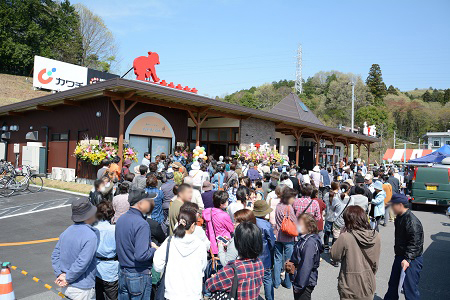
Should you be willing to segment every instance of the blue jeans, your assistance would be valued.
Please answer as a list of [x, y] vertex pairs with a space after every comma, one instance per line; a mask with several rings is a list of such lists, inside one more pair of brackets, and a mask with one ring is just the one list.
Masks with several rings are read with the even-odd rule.
[[[403, 289], [405, 298], [409, 300], [420, 300], [420, 293], [418, 288], [421, 270], [423, 265], [423, 258], [424, 257], [420, 256], [415, 259], [411, 261], [410, 266], [406, 270], [406, 274], [405, 279], [403, 285]], [[395, 300], [399, 299], [398, 291], [398, 287], [402, 268], [401, 263], [405, 257], [399, 256], [395, 256], [389, 281], [388, 286], [388, 290], [384, 298], [386, 300]]]
[[[284, 268], [284, 264], [287, 260], [291, 258], [293, 251], [294, 242], [275, 242], [274, 273], [274, 287], [277, 288], [281, 285], [281, 272]], [[292, 286], [289, 275], [287, 273], [284, 280], [284, 286], [290, 289]]]
[[152, 287], [152, 279], [151, 274], [132, 273], [122, 269], [119, 269], [119, 291], [118, 300], [133, 300], [150, 299], [151, 295]]
[[264, 269], [264, 276], [263, 281], [265, 297], [266, 300], [274, 300], [274, 294], [273, 275], [272, 269]]

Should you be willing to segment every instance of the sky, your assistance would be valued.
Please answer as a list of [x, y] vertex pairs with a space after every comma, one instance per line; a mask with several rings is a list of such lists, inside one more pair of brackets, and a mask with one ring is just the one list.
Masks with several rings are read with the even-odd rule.
[[364, 80], [372, 64], [376, 63], [380, 65], [386, 86], [393, 85], [403, 91], [431, 87], [441, 89], [450, 88], [450, 0], [383, 0], [371, 1], [349, 0], [282, 1], [226, 0], [72, 0], [71, 3], [82, 3], [102, 18], [115, 37], [119, 46], [120, 69], [117, 73], [123, 74], [132, 66], [133, 59], [150, 51], [159, 53], [161, 64], [156, 66], [157, 75], [162, 80], [197, 88], [202, 95], [221, 96], [246, 88], [284, 79], [294, 80], [297, 48], [301, 43], [303, 51], [303, 79], [322, 71], [337, 70], [361, 75]]

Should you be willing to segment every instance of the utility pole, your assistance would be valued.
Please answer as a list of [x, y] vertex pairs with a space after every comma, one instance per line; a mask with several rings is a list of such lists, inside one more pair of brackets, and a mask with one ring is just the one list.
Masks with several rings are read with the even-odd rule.
[[[353, 80], [348, 84], [351, 84], [352, 88], [352, 100], [351, 123], [351, 132], [354, 133], [354, 107], [355, 97], [354, 93], [355, 89], [355, 83]], [[350, 161], [353, 161], [353, 144], [349, 145], [351, 146]]]
[[394, 133], [393, 137], [394, 141], [393, 147], [395, 150], [396, 146], [396, 132], [394, 129]]
[[303, 90], [302, 89], [302, 45], [300, 44], [297, 51], [296, 71], [295, 88], [296, 92], [300, 94], [301, 94]]

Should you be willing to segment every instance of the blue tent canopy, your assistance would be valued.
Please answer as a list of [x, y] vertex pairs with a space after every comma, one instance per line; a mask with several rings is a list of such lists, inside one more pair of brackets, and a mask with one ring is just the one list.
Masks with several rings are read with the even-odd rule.
[[435, 151], [435, 152], [439, 152], [447, 155], [450, 155], [450, 145], [447, 145], [447, 144], [443, 146]]
[[[439, 163], [445, 158], [449, 156], [450, 156], [450, 146], [446, 145], [439, 149], [425, 156], [411, 160], [409, 160], [409, 163]], [[440, 152], [442, 148], [443, 152]]]

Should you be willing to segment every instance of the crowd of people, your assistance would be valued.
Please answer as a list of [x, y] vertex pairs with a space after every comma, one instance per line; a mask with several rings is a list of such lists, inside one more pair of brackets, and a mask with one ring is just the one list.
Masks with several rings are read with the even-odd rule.
[[418, 283], [423, 261], [423, 230], [420, 222], [409, 209], [408, 192], [408, 172], [401, 176], [396, 168], [376, 164], [370, 167], [360, 160], [349, 163], [343, 161], [326, 167], [318, 165], [309, 171], [287, 161], [249, 161], [242, 158], [220, 157], [218, 161], [211, 157], [191, 161], [175, 151], [174, 155], [159, 154], [153, 162], [149, 153], [145, 153], [140, 165], [130, 170], [131, 161], [125, 160], [121, 169], [119, 158], [103, 162], [88, 198], [72, 202], [72, 225], [62, 233], [52, 255], [52, 263], [57, 283], [70, 299], [231, 299], [248, 300], [261, 298], [274, 299], [274, 290], [281, 287], [293, 290], [293, 299], [311, 299], [318, 281], [319, 267], [327, 257], [333, 266], [340, 267], [337, 289], [340, 299], [374, 299], [381, 246], [379, 227], [395, 221], [395, 257], [385, 299], [399, 299], [399, 283], [407, 299], [419, 299]]

